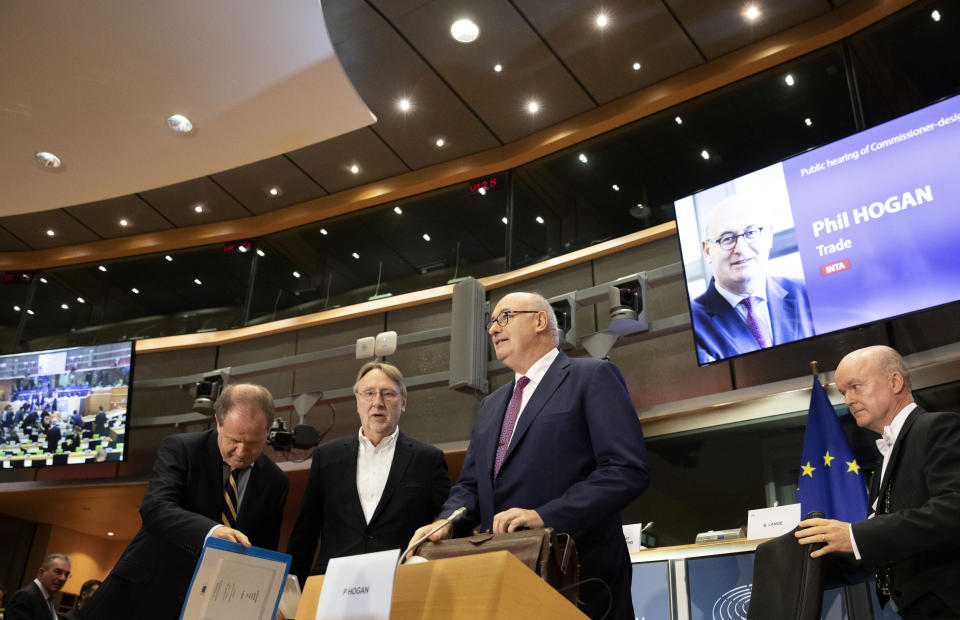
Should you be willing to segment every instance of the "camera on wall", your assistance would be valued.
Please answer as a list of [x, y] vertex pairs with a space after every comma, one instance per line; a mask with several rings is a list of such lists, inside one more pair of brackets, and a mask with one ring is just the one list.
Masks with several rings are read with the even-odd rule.
[[229, 378], [229, 370], [225, 370], [203, 376], [203, 379], [195, 384], [195, 399], [192, 408], [194, 412], [206, 415], [214, 415], [214, 405]]
[[292, 431], [288, 429], [283, 419], [278, 417], [273, 422], [268, 432], [267, 444], [278, 451], [285, 452], [294, 449], [308, 449], [318, 445], [322, 437], [315, 427], [304, 424], [297, 424]]
[[647, 318], [645, 310], [645, 294], [643, 278], [631, 278], [633, 279], [611, 285], [608, 291], [609, 311], [610, 320], [609, 329], [620, 337], [648, 330]]

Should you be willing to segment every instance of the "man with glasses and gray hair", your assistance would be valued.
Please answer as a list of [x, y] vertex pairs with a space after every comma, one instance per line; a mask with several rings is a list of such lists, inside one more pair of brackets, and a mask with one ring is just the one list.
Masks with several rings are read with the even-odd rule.
[[767, 266], [773, 235], [770, 217], [762, 208], [735, 195], [719, 202], [708, 216], [702, 242], [703, 255], [712, 268], [712, 276], [706, 291], [691, 302], [691, 312], [699, 362], [705, 363], [764, 348], [813, 336], [814, 329], [807, 292], [802, 282], [788, 278], [768, 276]]
[[[611, 362], [587, 358], [568, 358], [558, 347], [557, 319], [548, 301], [536, 293], [510, 293], [495, 306], [488, 329], [498, 359], [516, 374], [512, 380], [481, 401], [460, 477], [439, 514], [444, 519], [463, 506], [467, 512], [457, 527], [460, 534], [476, 525], [495, 534], [545, 527], [570, 534], [575, 539], [581, 568], [580, 609], [592, 618], [623, 620], [635, 618], [631, 600], [631, 567], [619, 513], [648, 486], [646, 451], [641, 426], [622, 375]], [[439, 521], [419, 529], [412, 538], [419, 539], [443, 523]], [[430, 537], [435, 541], [452, 535], [448, 525]]]
[[435, 447], [416, 441], [399, 431], [399, 421], [406, 408], [407, 392], [402, 372], [387, 362], [371, 361], [360, 367], [354, 387], [357, 409], [361, 425], [356, 435], [332, 441], [317, 448], [314, 454], [308, 483], [287, 550], [293, 557], [291, 570], [302, 582], [308, 575], [325, 573], [329, 560], [336, 557], [403, 548], [418, 525], [435, 518], [450, 489], [450, 482], [443, 452]]

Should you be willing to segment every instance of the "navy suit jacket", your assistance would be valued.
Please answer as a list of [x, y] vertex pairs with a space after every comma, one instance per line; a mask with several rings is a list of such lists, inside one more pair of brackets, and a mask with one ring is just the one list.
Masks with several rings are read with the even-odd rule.
[[33, 581], [12, 594], [4, 611], [4, 619], [9, 620], [52, 620], [52, 615], [43, 594], [37, 585]]
[[[116, 618], [136, 618], [140, 620], [165, 620], [178, 617], [207, 533], [220, 521], [223, 504], [223, 462], [217, 443], [217, 432], [213, 429], [205, 432], [170, 435], [160, 445], [154, 467], [154, 473], [140, 508], [142, 527], [101, 586], [79, 612], [87, 620], [112, 620]], [[246, 534], [254, 546], [275, 550], [289, 485], [286, 475], [265, 455], [261, 454], [251, 469], [238, 515], [237, 529]]]
[[[600, 577], [614, 590], [614, 605], [610, 618], [633, 617], [630, 595], [631, 569], [619, 513], [648, 486], [645, 443], [637, 416], [621, 373], [609, 362], [586, 358], [570, 359], [561, 351], [524, 407], [497, 479], [493, 479], [494, 460], [503, 419], [514, 388], [514, 381], [502, 387], [481, 401], [461, 475], [440, 514], [444, 518], [461, 506], [468, 508], [464, 522], [469, 528], [479, 523], [483, 529], [490, 531], [494, 514], [513, 507], [536, 510], [547, 527], [571, 534], [576, 541], [581, 567], [581, 578]], [[601, 614], [608, 600], [601, 590], [598, 601], [586, 601], [590, 615], [599, 606]], [[588, 591], [582, 590], [581, 599], [591, 598]]]
[[[336, 440], [319, 447], [315, 452], [302, 505], [286, 551], [292, 555], [291, 573], [297, 575], [303, 585], [308, 574], [325, 574], [328, 562], [332, 558], [406, 547], [417, 527], [435, 519], [451, 486], [443, 451], [418, 441], [399, 433], [388, 477], [379, 503], [368, 524], [365, 519], [356, 486], [359, 439], [357, 434]], [[311, 565], [320, 539], [319, 555], [311, 571]]]
[[[712, 277], [706, 291], [691, 302], [691, 314], [698, 357], [702, 364], [756, 350], [760, 348], [745, 322], [732, 305], [716, 290], [715, 281]], [[815, 335], [808, 296], [803, 284], [795, 280], [785, 278], [767, 277], [767, 306], [770, 317], [774, 345], [790, 342]]]
[[[908, 416], [893, 447], [883, 480], [871, 484], [870, 505], [890, 487], [890, 512], [853, 524], [852, 530], [864, 567], [873, 572], [880, 565], [891, 564], [891, 594], [899, 609], [904, 610], [919, 597], [928, 593], [937, 594], [960, 618], [960, 414], [944, 412], [927, 412], [917, 407]], [[879, 479], [879, 469], [873, 478]]]

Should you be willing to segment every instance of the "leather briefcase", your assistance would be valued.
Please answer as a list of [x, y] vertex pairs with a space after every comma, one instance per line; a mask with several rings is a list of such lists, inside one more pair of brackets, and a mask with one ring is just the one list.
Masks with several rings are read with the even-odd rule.
[[576, 548], [573, 540], [568, 534], [555, 532], [552, 528], [539, 528], [500, 534], [482, 533], [463, 538], [448, 539], [435, 542], [427, 541], [420, 546], [415, 554], [430, 560], [506, 550], [510, 552], [570, 601], [576, 605], [579, 590], [578, 577], [579, 569]]

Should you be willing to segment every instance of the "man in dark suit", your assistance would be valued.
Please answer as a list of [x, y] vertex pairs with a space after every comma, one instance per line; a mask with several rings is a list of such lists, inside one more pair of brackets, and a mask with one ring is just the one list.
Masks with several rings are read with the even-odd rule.
[[167, 436], [160, 445], [151, 480], [141, 506], [142, 527], [102, 585], [80, 612], [81, 617], [90, 620], [112, 620], [118, 618], [136, 618], [140, 620], [165, 620], [178, 617], [203, 545], [208, 536], [275, 550], [289, 484], [285, 474], [267, 457], [261, 454], [274, 413], [272, 398], [265, 388], [250, 383], [227, 386], [215, 403], [216, 430]]
[[842, 358], [834, 377], [857, 424], [881, 435], [877, 443], [883, 457], [882, 471], [874, 473], [870, 494], [871, 513], [868, 519], [851, 524], [829, 519], [802, 520], [797, 536], [801, 544], [826, 543], [812, 558], [831, 553], [852, 553], [865, 569], [876, 575], [879, 600], [885, 604], [889, 598], [903, 618], [918, 619], [960, 618], [960, 447], [960, 414], [945, 412], [926, 412], [915, 404], [911, 392], [910, 375], [899, 354], [889, 347], [875, 346], [855, 351]]
[[70, 558], [62, 554], [51, 554], [45, 558], [34, 580], [29, 584], [12, 595], [4, 611], [4, 620], [56, 620], [56, 605], [54, 599], [54, 595], [61, 590], [70, 574]]
[[46, 432], [47, 453], [54, 454], [59, 446], [60, 440], [62, 436], [62, 432], [59, 424], [54, 420]]
[[[395, 366], [374, 360], [360, 368], [354, 389], [361, 426], [358, 434], [336, 440], [319, 447], [314, 454], [311, 470], [300, 513], [293, 530], [287, 550], [293, 557], [291, 571], [303, 582], [308, 574], [323, 574], [332, 558], [404, 547], [417, 526], [436, 517], [451, 488], [445, 459], [441, 450], [414, 440], [399, 431], [398, 424], [406, 403], [406, 387], [401, 373]], [[310, 570], [320, 538], [318, 557]]]
[[107, 436], [107, 416], [103, 410], [103, 406], [100, 406], [94, 420], [94, 428], [93, 432], [102, 438]]
[[706, 291], [691, 302], [691, 315], [699, 361], [704, 363], [812, 336], [814, 331], [808, 296], [802, 283], [792, 279], [767, 276], [767, 262], [772, 245], [773, 231], [769, 213], [736, 195], [722, 201], [711, 211], [704, 229], [703, 254], [711, 266], [713, 275]]
[[[581, 609], [593, 618], [603, 617], [610, 604], [609, 619], [634, 618], [631, 600], [631, 566], [619, 514], [648, 484], [645, 444], [638, 419], [620, 371], [610, 362], [591, 359], [570, 359], [558, 349], [557, 320], [549, 303], [539, 294], [515, 293], [505, 296], [495, 307], [489, 329], [497, 358], [515, 372], [515, 379], [481, 401], [461, 475], [439, 515], [443, 519], [460, 507], [468, 508], [463, 524], [503, 533], [529, 528], [551, 527], [574, 536], [579, 556], [582, 579], [599, 578], [610, 590], [593, 581], [581, 585]], [[420, 538], [440, 523], [419, 528], [412, 538]], [[451, 536], [448, 526], [430, 538], [437, 540]]]

